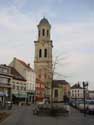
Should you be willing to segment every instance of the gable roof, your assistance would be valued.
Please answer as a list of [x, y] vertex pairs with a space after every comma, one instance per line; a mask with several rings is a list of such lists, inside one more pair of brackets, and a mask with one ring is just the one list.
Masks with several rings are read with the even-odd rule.
[[29, 70], [31, 70], [33, 73], [34, 71], [30, 66], [30, 64], [27, 64], [23, 61], [17, 58], [14, 58], [18, 61], [25, 67]]
[[32, 70], [32, 69], [29, 64], [27, 64], [23, 61], [19, 59], [17, 59], [19, 62], [27, 68], [31, 70]]
[[65, 80], [53, 80], [53, 85], [54, 87], [58, 87], [60, 85], [69, 85], [69, 83]]
[[[12, 74], [10, 72], [10, 67], [5, 64], [0, 64], [0, 70], [1, 68], [0, 72], [0, 75], [5, 76], [12, 77]], [[4, 69], [8, 70], [6, 71], [8, 72], [3, 72]]]
[[24, 81], [26, 81], [26, 80], [15, 68], [11, 67], [10, 66], [11, 70], [11, 74], [13, 75], [13, 79]]
[[84, 89], [80, 86], [79, 82], [78, 84], [74, 84], [71, 88], [72, 89]]

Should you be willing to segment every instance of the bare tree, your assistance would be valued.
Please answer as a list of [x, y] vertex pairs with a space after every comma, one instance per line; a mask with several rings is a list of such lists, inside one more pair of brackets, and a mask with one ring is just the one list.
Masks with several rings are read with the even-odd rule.
[[54, 80], [53, 80], [55, 75], [61, 76], [64, 77], [68, 77], [66, 76], [65, 76], [60, 73], [56, 72], [56, 68], [58, 64], [59, 65], [61, 60], [65, 60], [67, 58], [60, 58], [60, 56], [56, 56], [53, 62], [52, 63], [52, 70], [48, 68], [47, 71], [48, 69], [48, 74], [50, 75], [51, 83], [50, 89], [51, 89], [50, 102], [52, 108], [53, 106], [53, 94], [54, 84]]

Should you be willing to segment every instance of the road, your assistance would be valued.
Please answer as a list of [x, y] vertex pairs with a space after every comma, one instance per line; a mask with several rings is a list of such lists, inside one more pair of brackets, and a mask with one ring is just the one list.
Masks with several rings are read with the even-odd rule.
[[5, 120], [1, 123], [0, 124], [1, 125], [94, 125], [94, 116], [89, 116], [88, 114], [85, 118], [84, 115], [73, 109], [72, 110], [69, 116], [52, 117], [48, 116], [50, 117], [46, 116], [34, 116], [32, 113], [32, 107], [30, 106], [19, 106], [19, 107], [14, 110], [16, 111], [13, 111], [12, 115], [11, 115]]

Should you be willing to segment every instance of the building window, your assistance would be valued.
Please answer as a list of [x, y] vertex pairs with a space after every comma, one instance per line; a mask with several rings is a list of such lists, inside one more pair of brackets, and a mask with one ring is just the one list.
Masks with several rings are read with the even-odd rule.
[[44, 57], [47, 57], [47, 49], [45, 49], [44, 52]]
[[49, 30], [47, 30], [47, 36], [49, 36]]
[[8, 78], [2, 77], [0, 77], [0, 82], [6, 84], [8, 83]]
[[76, 89], [75, 92], [76, 94]]
[[39, 53], [39, 58], [43, 57], [42, 56], [42, 50], [40, 48]]
[[40, 29], [39, 31], [39, 38], [40, 36]]
[[41, 74], [39, 74], [39, 78], [41, 79]]
[[45, 36], [45, 29], [42, 30], [42, 35]]
[[17, 90], [19, 90], [19, 86], [17, 86]]
[[2, 72], [2, 68], [0, 66], [0, 72]]
[[15, 89], [15, 84], [13, 84], [13, 89]]
[[3, 73], [8, 73], [8, 69], [4, 68], [3, 69]]
[[23, 90], [23, 86], [21, 86], [21, 90]]
[[55, 89], [54, 94], [55, 97], [58, 97], [58, 91], [59, 90]]
[[24, 87], [24, 91], [26, 91], [26, 87]]
[[45, 80], [47, 78], [46, 73], [44, 74]]

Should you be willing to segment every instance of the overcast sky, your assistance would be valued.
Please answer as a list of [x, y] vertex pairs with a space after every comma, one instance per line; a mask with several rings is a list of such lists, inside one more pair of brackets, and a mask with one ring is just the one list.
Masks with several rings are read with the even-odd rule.
[[60, 59], [57, 72], [64, 75], [57, 78], [69, 80], [68, 81], [72, 84], [73, 84], [78, 81], [80, 81], [80, 82], [84, 80], [89, 82], [89, 87], [93, 89], [94, 89], [94, 0], [0, 0], [0, 59], [0, 64], [9, 64], [13, 58], [14, 57], [16, 57], [23, 60], [28, 63], [32, 63], [30, 64], [33, 65], [34, 57], [34, 40], [37, 40], [37, 25], [43, 16], [47, 18], [49, 22], [52, 26], [51, 33], [51, 38], [53, 41], [54, 48], [53, 49], [54, 57], [58, 55]]

